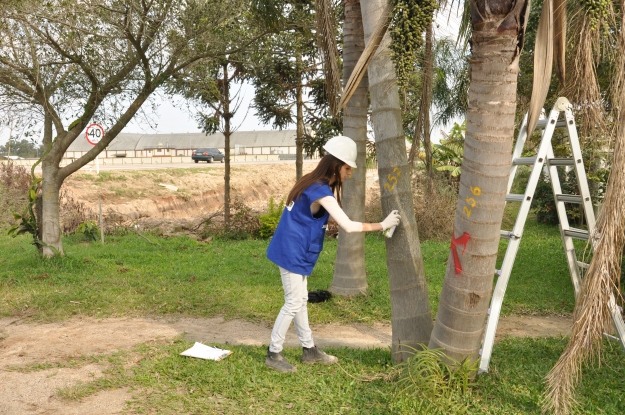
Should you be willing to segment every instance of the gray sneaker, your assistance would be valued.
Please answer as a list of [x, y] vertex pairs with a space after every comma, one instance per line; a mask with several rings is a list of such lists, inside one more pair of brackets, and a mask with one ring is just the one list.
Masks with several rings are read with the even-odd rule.
[[267, 367], [271, 368], [280, 372], [286, 373], [291, 372], [296, 372], [297, 368], [289, 363], [284, 357], [281, 352], [278, 353], [270, 352], [268, 348], [266, 360], [265, 362]]
[[313, 364], [318, 363], [327, 365], [334, 364], [338, 362], [338, 358], [335, 356], [329, 355], [324, 352], [320, 349], [315, 346], [310, 348], [303, 347], [303, 351], [302, 362], [308, 364]]

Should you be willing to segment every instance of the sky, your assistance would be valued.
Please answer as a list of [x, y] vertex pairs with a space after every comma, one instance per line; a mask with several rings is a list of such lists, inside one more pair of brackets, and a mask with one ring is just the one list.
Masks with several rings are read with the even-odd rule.
[[[194, 133], [201, 132], [191, 112], [180, 102], [173, 102], [167, 99], [162, 99], [156, 111], [149, 116], [157, 122], [147, 123], [136, 117], [123, 129], [122, 133], [166, 134], [171, 133]], [[245, 84], [241, 92], [241, 103], [239, 111], [234, 116], [232, 125], [240, 131], [271, 130], [271, 124], [263, 125], [254, 114], [252, 109], [247, 110], [251, 104], [253, 97], [253, 87]], [[460, 17], [456, 11], [452, 12], [442, 11], [437, 15], [435, 31], [435, 37], [440, 38], [449, 37], [455, 39], [458, 32]], [[432, 133], [432, 142], [438, 142], [442, 135], [439, 130], [443, 129], [448, 130], [452, 125], [441, 126], [434, 126]], [[9, 135], [9, 128], [0, 129], [0, 144], [5, 144]], [[295, 128], [295, 124], [288, 128]]]

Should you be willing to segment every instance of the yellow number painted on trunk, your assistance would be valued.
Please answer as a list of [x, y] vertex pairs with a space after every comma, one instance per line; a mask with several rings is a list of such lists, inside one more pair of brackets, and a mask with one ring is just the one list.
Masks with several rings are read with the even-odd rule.
[[[401, 175], [401, 171], [399, 167], [395, 167], [393, 171], [397, 175], [388, 174], [387, 178], [389, 182], [385, 183], [384, 188], [388, 190], [389, 192], [394, 190], [395, 186], [396, 185], [398, 181], [398, 177], [402, 176]], [[393, 181], [393, 184], [388, 183]]]
[[[472, 212], [472, 208], [476, 208], [477, 202], [475, 198], [470, 197], [466, 197], [465, 199], [465, 203], [471, 207], [471, 208], [470, 210], [468, 206], [463, 206], [463, 212], [466, 213], [467, 217], [470, 217]], [[479, 187], [475, 187], [471, 186], [470, 189], [471, 193], [478, 198], [481, 194], [481, 190]]]

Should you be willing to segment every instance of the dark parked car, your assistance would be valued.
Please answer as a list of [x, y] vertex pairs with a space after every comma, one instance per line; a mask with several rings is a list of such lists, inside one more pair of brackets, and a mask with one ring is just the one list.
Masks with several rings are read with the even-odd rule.
[[211, 163], [213, 160], [222, 162], [223, 164], [225, 157], [225, 155], [215, 148], [200, 148], [192, 152], [192, 159], [197, 163], [200, 161], [205, 161]]

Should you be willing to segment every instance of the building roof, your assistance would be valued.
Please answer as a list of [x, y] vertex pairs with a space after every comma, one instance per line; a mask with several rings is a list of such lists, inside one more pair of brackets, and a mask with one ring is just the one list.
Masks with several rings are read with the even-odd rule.
[[[127, 133], [121, 133], [109, 144], [107, 151], [125, 151], [151, 149], [157, 148], [192, 149], [204, 147], [224, 148], [225, 137], [221, 132], [209, 135], [202, 133], [143, 134]], [[230, 147], [234, 148], [238, 145], [244, 147], [290, 147], [295, 146], [296, 130], [264, 130], [262, 131], [237, 131], [232, 134], [230, 140]], [[79, 137], [70, 146], [67, 151], [79, 151], [84, 152], [88, 151], [93, 147], [86, 140]]]

